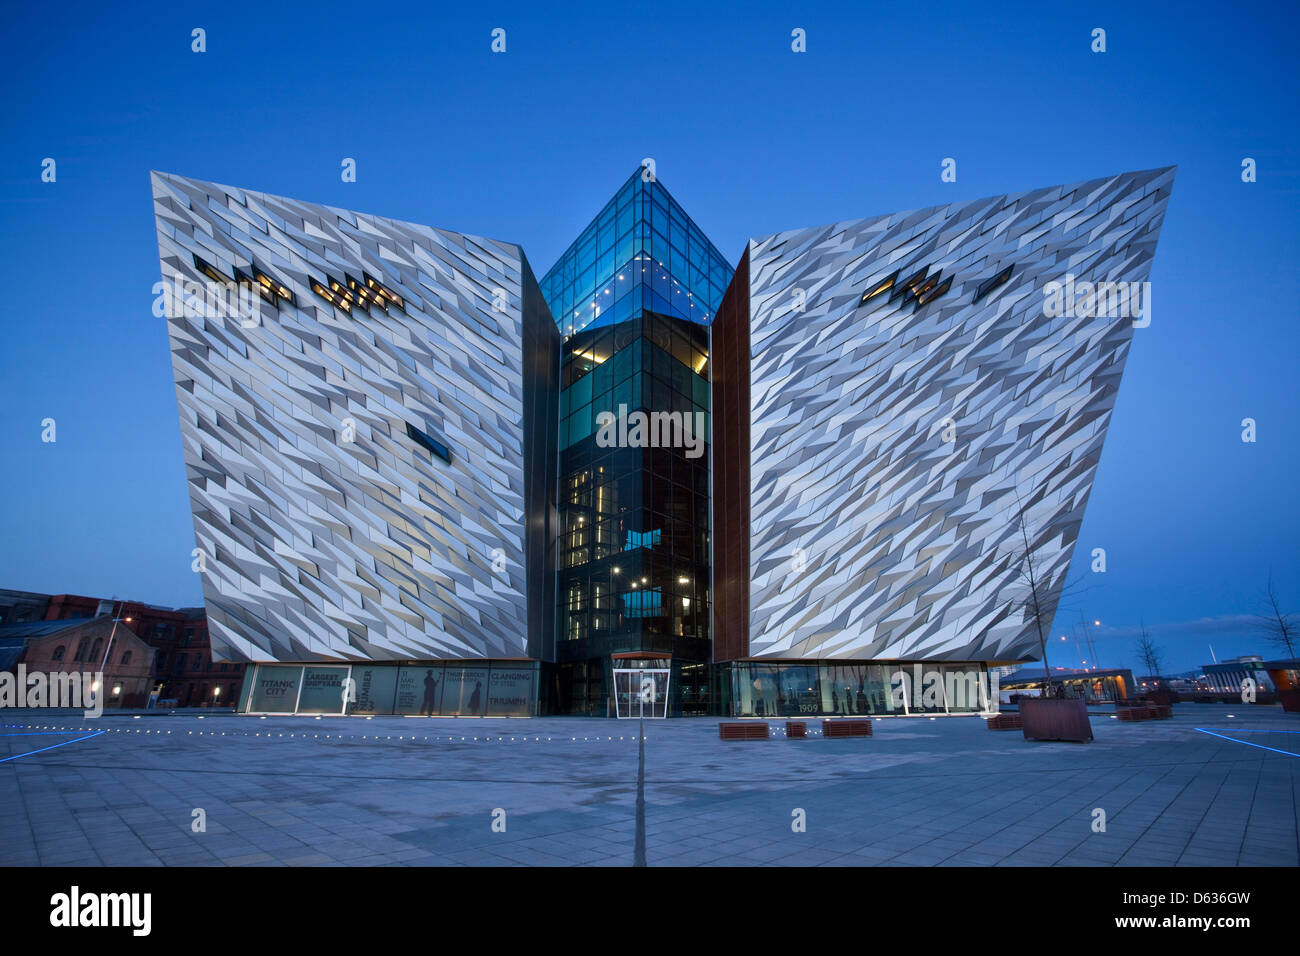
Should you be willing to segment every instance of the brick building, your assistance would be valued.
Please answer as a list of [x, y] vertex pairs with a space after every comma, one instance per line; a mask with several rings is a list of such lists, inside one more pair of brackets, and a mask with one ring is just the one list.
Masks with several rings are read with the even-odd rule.
[[127, 600], [107, 599], [71, 594], [50, 595], [0, 589], [0, 624], [23, 621], [70, 621], [102, 618], [119, 622], [118, 635], [125, 628], [145, 643], [151, 652], [150, 688], [145, 692], [145, 700], [153, 689], [159, 689], [159, 700], [176, 702], [175, 707], [231, 707], [238, 699], [244, 675], [244, 664], [213, 661], [205, 612], [202, 607], [173, 609]]
[[44, 620], [50, 596], [46, 594], [6, 589], [0, 589], [0, 625], [4, 625]]
[[28, 622], [0, 625], [0, 643], [7, 651], [4, 670], [15, 670], [18, 664], [24, 665], [27, 672], [92, 674], [102, 671], [104, 676], [104, 708], [136, 708], [145, 706], [152, 686], [153, 670], [153, 649], [121, 622], [106, 616], [90, 618]]

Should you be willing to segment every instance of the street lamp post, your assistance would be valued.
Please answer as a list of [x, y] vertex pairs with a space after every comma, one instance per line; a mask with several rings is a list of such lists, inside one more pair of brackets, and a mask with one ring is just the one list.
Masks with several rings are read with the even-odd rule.
[[1076, 656], [1080, 662], [1081, 667], [1086, 670], [1086, 661], [1082, 657], [1082, 653], [1079, 645], [1078, 634], [1077, 632], [1073, 632], [1074, 642], [1076, 646]]
[[[1089, 647], [1094, 667], [1097, 667], [1097, 657], [1090, 632], [1089, 632], [1086, 620], [1083, 615], [1082, 611], [1080, 611], [1080, 622], [1084, 632], [1085, 640]], [[1094, 620], [1094, 626], [1100, 627], [1100, 620]]]
[[125, 602], [119, 602], [116, 615], [113, 620], [113, 626], [110, 631], [110, 635], [106, 644], [105, 651], [98, 670], [101, 674], [105, 672], [110, 655], [113, 642], [117, 626], [120, 621], [124, 620], [128, 623], [132, 622], [132, 618], [128, 616], [124, 618], [122, 614]]

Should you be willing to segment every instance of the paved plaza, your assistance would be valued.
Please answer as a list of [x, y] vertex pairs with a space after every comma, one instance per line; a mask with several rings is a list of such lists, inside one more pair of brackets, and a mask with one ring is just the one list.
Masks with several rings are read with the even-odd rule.
[[[631, 865], [637, 832], [638, 731], [636, 722], [571, 718], [508, 719], [243, 717], [190, 713], [92, 719], [34, 711], [6, 711], [0, 738], [0, 861], [5, 865]], [[877, 719], [872, 738], [787, 740], [780, 734], [766, 741], [721, 742], [715, 717], [645, 723], [645, 840], [648, 865], [827, 865], [1300, 866], [1297, 811], [1300, 786], [1300, 718], [1274, 707], [1179, 704], [1170, 720], [1122, 724], [1102, 711], [1093, 712], [1093, 744], [1028, 743], [1018, 731], [989, 731], [978, 718]], [[1105, 832], [1093, 832], [1097, 808], [1105, 812]], [[194, 832], [195, 810], [203, 810], [206, 832]]]

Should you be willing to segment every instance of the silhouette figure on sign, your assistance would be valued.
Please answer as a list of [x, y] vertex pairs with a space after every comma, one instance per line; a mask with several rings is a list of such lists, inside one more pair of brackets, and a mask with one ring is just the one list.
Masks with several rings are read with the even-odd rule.
[[426, 676], [423, 682], [425, 687], [422, 708], [423, 715], [428, 716], [432, 716], [436, 706], [436, 694], [437, 680], [432, 677], [432, 670], [426, 670]]
[[481, 704], [481, 693], [482, 681], [477, 681], [469, 702], [469, 711], [471, 716], [478, 716]]

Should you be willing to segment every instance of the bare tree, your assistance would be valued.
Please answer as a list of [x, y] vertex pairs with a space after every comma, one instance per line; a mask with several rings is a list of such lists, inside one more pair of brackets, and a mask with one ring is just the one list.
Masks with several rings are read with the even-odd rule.
[[1264, 598], [1265, 613], [1256, 615], [1257, 625], [1265, 634], [1270, 642], [1285, 649], [1289, 658], [1294, 658], [1296, 654], [1294, 645], [1300, 637], [1300, 617], [1293, 613], [1283, 612], [1281, 602], [1278, 596], [1270, 574]]
[[1163, 656], [1163, 651], [1151, 638], [1143, 622], [1141, 626], [1141, 633], [1135, 642], [1139, 656], [1145, 667], [1148, 675], [1155, 679], [1158, 685]]

